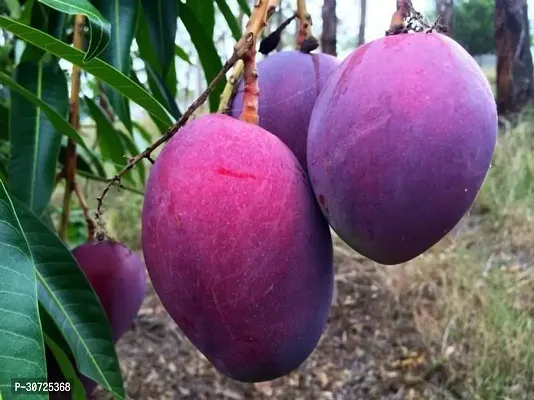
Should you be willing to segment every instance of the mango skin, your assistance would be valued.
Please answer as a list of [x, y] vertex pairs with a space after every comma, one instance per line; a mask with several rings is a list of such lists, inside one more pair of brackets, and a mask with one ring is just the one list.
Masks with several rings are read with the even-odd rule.
[[496, 106], [489, 83], [474, 59], [456, 42], [444, 35], [436, 33], [413, 33], [385, 37], [361, 46], [350, 54], [328, 82], [315, 104], [308, 133], [307, 159], [309, 173], [313, 188], [322, 210], [332, 227], [343, 240], [359, 253], [379, 263], [387, 265], [406, 262], [425, 252], [444, 237], [460, 220], [472, 205], [490, 167], [496, 142], [498, 128]]
[[261, 128], [221, 114], [205, 115], [190, 122], [168, 142], [156, 160], [147, 183], [142, 218], [142, 246], [148, 271], [154, 287], [167, 311], [188, 338], [222, 374], [241, 382], [257, 382], [275, 379], [295, 369], [311, 354], [324, 330], [333, 295], [333, 254], [330, 230], [317, 204], [305, 173], [293, 154], [278, 138]]
[[[306, 153], [308, 128], [311, 115], [317, 97], [331, 75], [340, 62], [338, 58], [322, 53], [305, 54], [299, 51], [282, 51], [270, 55], [258, 63], [259, 109], [259, 125], [282, 140], [296, 156], [303, 168], [307, 169]], [[243, 82], [242, 79], [232, 101], [229, 115], [238, 119], [243, 109]]]
[[[102, 304], [104, 310], [111, 326], [113, 340], [115, 344], [130, 327], [137, 315], [145, 295], [146, 282], [145, 278], [144, 265], [137, 255], [124, 244], [114, 241], [87, 242], [73, 249], [73, 255], [86, 276]], [[46, 347], [47, 374], [49, 382], [67, 382], [51, 351]], [[78, 372], [77, 374], [86, 391], [87, 398], [91, 399], [90, 393], [96, 388], [97, 383]], [[55, 392], [50, 394], [50, 400], [70, 400], [72, 395], [70, 392]], [[76, 367], [73, 357], [70, 362]]]

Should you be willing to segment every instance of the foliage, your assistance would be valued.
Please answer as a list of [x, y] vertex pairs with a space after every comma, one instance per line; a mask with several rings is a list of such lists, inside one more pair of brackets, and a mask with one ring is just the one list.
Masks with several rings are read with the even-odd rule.
[[470, 54], [475, 55], [493, 53], [494, 49], [494, 13], [495, 2], [492, 0], [461, 0], [456, 3], [454, 10], [453, 23], [453, 36]]
[[[10, 386], [12, 378], [47, 378], [45, 348], [49, 349], [64, 371], [73, 371], [73, 365], [82, 374], [96, 381], [117, 399], [126, 398], [118, 361], [106, 316], [100, 302], [70, 251], [71, 247], [88, 240], [81, 196], [69, 217], [65, 237], [58, 235], [61, 216], [67, 210], [58, 206], [66, 188], [62, 181], [69, 159], [69, 146], [77, 145], [76, 170], [78, 185], [84, 182], [104, 182], [126, 164], [126, 158], [137, 154], [152, 141], [152, 134], [145, 129], [146, 124], [133, 112], [141, 107], [159, 131], [163, 132], [183, 114], [176, 102], [178, 82], [177, 62], [192, 64], [189, 53], [175, 43], [179, 22], [183, 24], [202, 66], [206, 80], [211, 81], [223, 64], [214, 42], [216, 14], [222, 14], [229, 36], [240, 37], [240, 24], [235, 16], [241, 11], [250, 16], [250, 10], [246, 1], [226, 2], [215, 0], [174, 1], [160, 0], [9, 0], [0, 2], [0, 28], [4, 32], [0, 42], [0, 205], [0, 253], [4, 262], [0, 265], [0, 316], [3, 338], [0, 342], [0, 398], [14, 399]], [[143, 192], [148, 165], [139, 165], [124, 178], [122, 196], [137, 196]], [[86, 25], [84, 45], [80, 50], [73, 46], [75, 14], [85, 16]], [[216, 110], [225, 82], [223, 78], [209, 98], [210, 111]], [[70, 84], [73, 65], [82, 68], [80, 93]], [[77, 102], [80, 107], [81, 129], [73, 118], [73, 107]], [[129, 230], [115, 221], [110, 231]], [[135, 242], [138, 229], [134, 226], [129, 240]], [[142, 196], [128, 203], [139, 208]], [[126, 207], [115, 219], [132, 212]], [[46, 399], [47, 395], [41, 394], [30, 398]], [[24, 399], [31, 396], [18, 394], [15, 398]]]

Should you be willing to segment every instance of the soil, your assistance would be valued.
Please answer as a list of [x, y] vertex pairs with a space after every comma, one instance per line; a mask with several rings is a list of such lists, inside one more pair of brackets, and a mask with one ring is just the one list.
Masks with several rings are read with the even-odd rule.
[[[215, 399], [234, 400], [249, 399], [312, 400], [365, 399], [454, 399], [458, 396], [442, 388], [447, 376], [437, 363], [433, 363], [430, 351], [425, 345], [414, 324], [412, 301], [409, 293], [400, 298], [387, 289], [387, 268], [371, 262], [359, 256], [336, 238], [335, 242], [336, 292], [327, 328], [316, 350], [299, 369], [275, 381], [257, 384], [241, 384], [227, 378], [218, 373], [184, 336], [167, 314], [150, 284], [144, 304], [134, 325], [121, 339], [117, 346], [128, 396], [132, 399]], [[96, 399], [111, 398], [99, 387], [94, 394]]]

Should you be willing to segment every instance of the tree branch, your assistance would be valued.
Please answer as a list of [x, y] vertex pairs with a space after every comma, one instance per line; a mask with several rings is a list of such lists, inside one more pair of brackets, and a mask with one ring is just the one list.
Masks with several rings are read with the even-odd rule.
[[[63, 177], [65, 178], [65, 190], [63, 202], [63, 209], [59, 231], [60, 238], [64, 240], [66, 236], [70, 215], [70, 210], [72, 194], [75, 189], [76, 169], [77, 160], [76, 145], [72, 139], [69, 138], [66, 151], [66, 158], [64, 165]], [[77, 132], [79, 129], [79, 104], [80, 84], [81, 70], [79, 66], [73, 65], [72, 70], [70, 99], [69, 104], [69, 122]], [[84, 40], [84, 34], [85, 16], [81, 15], [76, 15], [74, 23], [73, 46], [77, 49], [83, 50]]]
[[[229, 78], [221, 96], [219, 105], [218, 109], [218, 113], [226, 113], [228, 110], [229, 103], [234, 94], [237, 87], [237, 83], [241, 77], [244, 70], [244, 63], [242, 59], [239, 59], [236, 63], [233, 70], [232, 74]], [[268, 0], [267, 9], [267, 13], [265, 21], [267, 22], [274, 13], [280, 2], [280, 0]], [[258, 37], [261, 32], [260, 30], [257, 34]]]

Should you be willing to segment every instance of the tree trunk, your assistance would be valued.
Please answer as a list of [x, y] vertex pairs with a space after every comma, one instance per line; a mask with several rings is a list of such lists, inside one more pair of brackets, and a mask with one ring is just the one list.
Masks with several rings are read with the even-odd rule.
[[447, 35], [452, 36], [452, 32], [453, 26], [452, 27], [453, 18], [454, 4], [453, 0], [436, 0], [436, 12], [440, 19], [440, 24], [444, 25], [448, 28]]
[[366, 15], [366, 11], [367, 1], [365, 0], [360, 0], [360, 22], [358, 38], [358, 46], [363, 44], [365, 41], [365, 37]]
[[533, 62], [530, 47], [530, 32], [528, 16], [528, 8], [526, 0], [496, 0], [495, 19], [495, 47], [497, 62], [497, 106], [499, 115], [508, 117], [512, 114], [519, 113], [531, 99], [533, 88]]
[[335, 56], [337, 55], [337, 51], [336, 47], [337, 43], [337, 28], [336, 5], [336, 0], [324, 0], [322, 11], [322, 15], [323, 25], [321, 39], [321, 48], [323, 53], [330, 54]]

